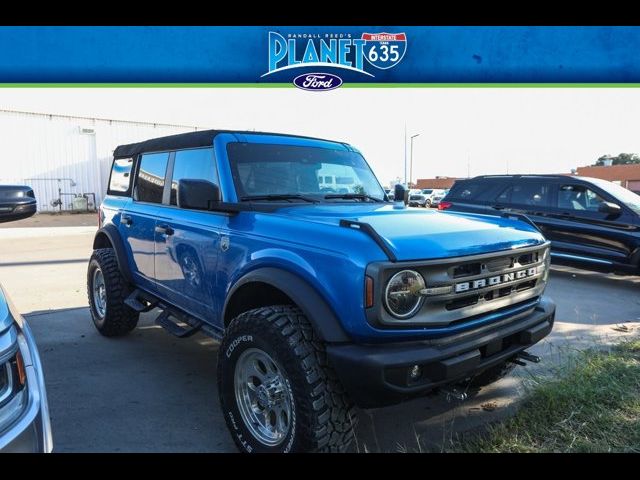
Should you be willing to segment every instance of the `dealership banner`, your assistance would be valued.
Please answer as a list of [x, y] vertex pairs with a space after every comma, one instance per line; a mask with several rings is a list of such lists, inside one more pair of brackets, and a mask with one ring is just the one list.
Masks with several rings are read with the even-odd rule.
[[0, 33], [0, 83], [109, 83], [244, 84], [270, 86], [294, 85], [305, 90], [330, 90], [350, 85], [526, 83], [608, 83], [640, 83], [640, 27], [459, 27], [371, 26], [349, 27], [277, 27], [54, 27], [45, 27], [2, 27]]

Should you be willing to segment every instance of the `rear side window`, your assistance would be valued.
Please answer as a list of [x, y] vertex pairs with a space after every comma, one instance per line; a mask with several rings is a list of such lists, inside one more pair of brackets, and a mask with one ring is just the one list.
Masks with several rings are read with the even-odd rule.
[[448, 196], [449, 198], [454, 199], [471, 201], [472, 200], [478, 200], [481, 194], [486, 187], [486, 185], [484, 185], [480, 182], [465, 181], [463, 182], [456, 182], [452, 188]]
[[212, 147], [211, 148], [196, 149], [177, 151], [175, 155], [171, 187], [170, 204], [177, 205], [177, 193], [180, 180], [187, 179], [202, 180], [206, 180], [219, 185], [218, 177], [214, 162], [213, 151]]
[[550, 186], [539, 182], [526, 182], [513, 185], [509, 187], [500, 194], [497, 199], [497, 203], [509, 203], [518, 205], [535, 206], [549, 206], [550, 202]]
[[166, 172], [169, 155], [168, 153], [155, 153], [153, 154], [146, 154], [142, 156], [136, 184], [136, 200], [143, 202], [158, 203], [162, 203]]
[[125, 194], [129, 191], [131, 178], [131, 172], [133, 164], [133, 158], [124, 158], [122, 159], [115, 159], [113, 163], [112, 168], [108, 190], [107, 194], [119, 195]]

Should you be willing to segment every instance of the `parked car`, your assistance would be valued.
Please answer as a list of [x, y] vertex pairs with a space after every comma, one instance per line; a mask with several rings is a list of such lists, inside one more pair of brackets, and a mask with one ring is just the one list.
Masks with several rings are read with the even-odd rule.
[[640, 274], [640, 196], [614, 183], [594, 178], [558, 175], [505, 175], [501, 176], [486, 176], [457, 181], [440, 206], [441, 210], [500, 215], [511, 213], [526, 214], [539, 228], [547, 239], [551, 241], [551, 255], [555, 263], [567, 264], [600, 271], [635, 274]]
[[36, 201], [34, 193], [31, 187], [25, 186], [0, 185], [0, 223], [28, 218], [36, 213]]
[[[52, 438], [47, 398], [42, 367], [33, 335], [27, 323], [8, 300], [6, 293], [0, 284], [0, 452], [50, 452], [52, 448]], [[23, 198], [15, 193], [29, 191], [28, 187], [4, 187], [0, 188], [6, 198]], [[27, 214], [22, 211], [18, 217], [23, 218]]]
[[[326, 140], [255, 132], [199, 131], [116, 147], [109, 187], [99, 213], [100, 222], [87, 272], [89, 304], [94, 325], [105, 337], [123, 336], [136, 327], [140, 313], [159, 307], [158, 324], [180, 338], [200, 331], [219, 340], [217, 384], [224, 418], [238, 448], [247, 452], [344, 451], [353, 439], [355, 405], [366, 408], [388, 405], [446, 386], [490, 383], [503, 375], [515, 361], [537, 359], [524, 351], [547, 335], [553, 327], [555, 305], [543, 295], [547, 281], [548, 243], [532, 225], [522, 220], [412, 209], [385, 200], [385, 193], [362, 155], [350, 145]], [[355, 178], [353, 191], [341, 194], [321, 192], [319, 177], [338, 174]], [[396, 186], [395, 198], [404, 198], [404, 187]]]
[[426, 195], [422, 194], [413, 194], [409, 195], [409, 206], [416, 207], [426, 207], [427, 197]]
[[432, 207], [438, 207], [441, 201], [446, 195], [446, 191], [442, 189], [437, 189], [439, 190], [433, 190], [431, 195], [430, 196], [427, 201], [427, 206]]

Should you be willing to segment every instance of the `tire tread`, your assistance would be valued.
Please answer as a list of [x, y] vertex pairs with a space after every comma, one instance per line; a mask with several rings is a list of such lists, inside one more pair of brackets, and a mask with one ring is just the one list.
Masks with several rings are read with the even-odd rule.
[[97, 327], [101, 334], [108, 337], [116, 337], [125, 335], [135, 328], [138, 322], [139, 314], [125, 304], [124, 301], [131, 292], [131, 288], [120, 272], [114, 250], [110, 248], [95, 249], [89, 263], [90, 267], [94, 259], [102, 271], [107, 291], [107, 306], [104, 321], [99, 325], [101, 319], [96, 317], [92, 303], [92, 281], [93, 269], [88, 269], [87, 292], [92, 316]]
[[[253, 332], [259, 335], [262, 329], [275, 329], [279, 335], [291, 349], [303, 372], [301, 380], [305, 382], [311, 412], [305, 412], [312, 421], [305, 429], [305, 450], [320, 452], [345, 452], [354, 438], [354, 429], [356, 422], [356, 408], [342, 387], [334, 370], [329, 364], [323, 343], [302, 312], [297, 307], [289, 305], [279, 305], [259, 308], [242, 313], [231, 322], [224, 338], [233, 338], [235, 334]], [[222, 389], [219, 365], [218, 383]], [[224, 351], [224, 342], [220, 352]]]

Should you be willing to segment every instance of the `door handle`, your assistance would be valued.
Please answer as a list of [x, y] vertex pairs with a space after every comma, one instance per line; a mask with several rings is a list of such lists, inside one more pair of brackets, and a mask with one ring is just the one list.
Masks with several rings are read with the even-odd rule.
[[505, 208], [505, 206], [501, 205], [495, 205], [494, 204], [493, 209], [498, 210], [504, 210]]
[[156, 233], [168, 236], [173, 235], [174, 231], [169, 225], [163, 224], [164, 225], [159, 225], [155, 227], [155, 231]]
[[133, 224], [133, 220], [132, 217], [126, 214], [121, 214], [121, 215], [120, 219], [122, 224], [128, 227], [129, 227]]

